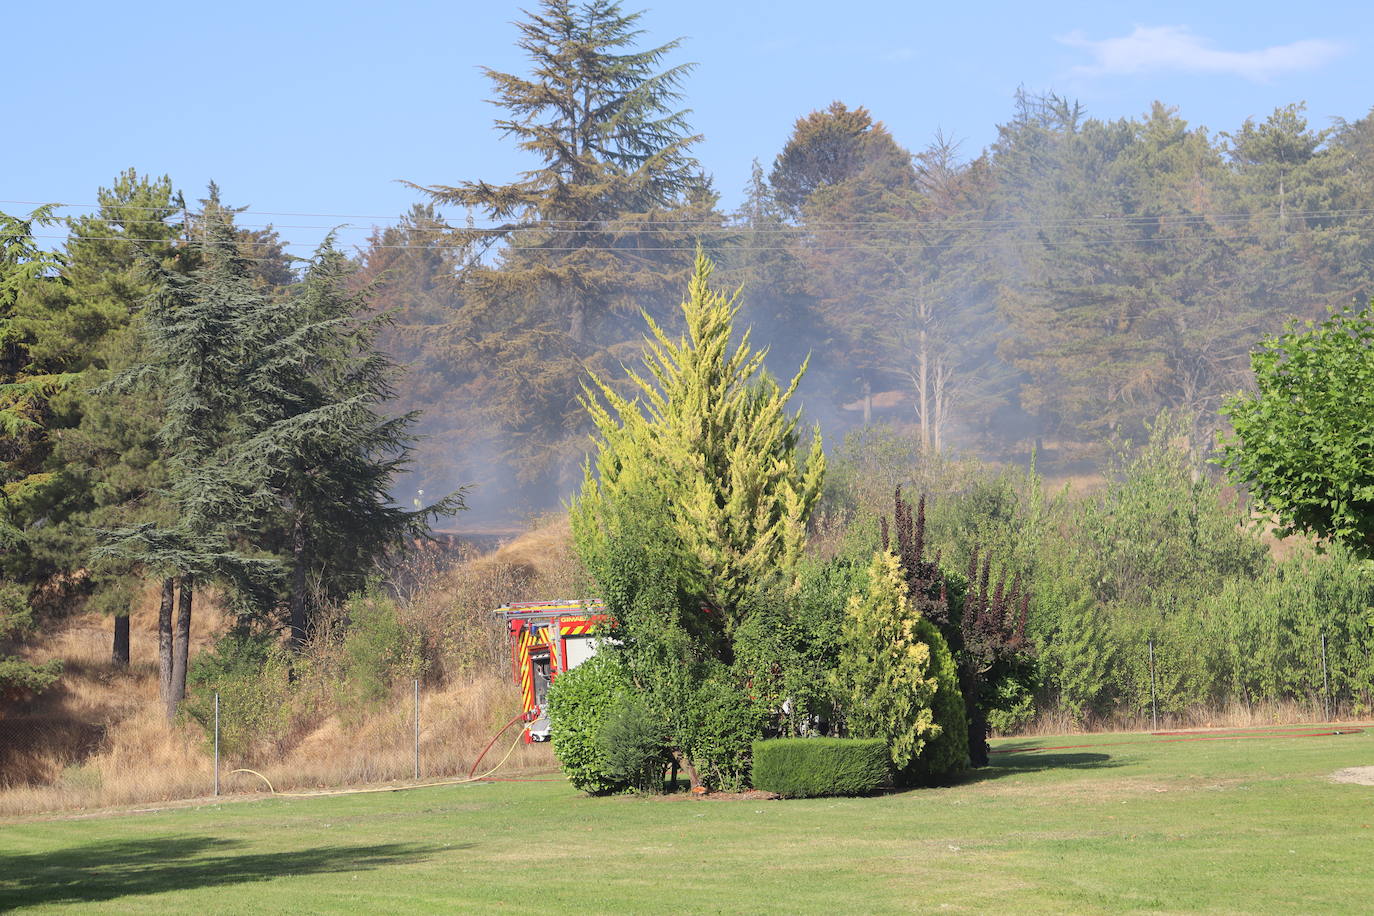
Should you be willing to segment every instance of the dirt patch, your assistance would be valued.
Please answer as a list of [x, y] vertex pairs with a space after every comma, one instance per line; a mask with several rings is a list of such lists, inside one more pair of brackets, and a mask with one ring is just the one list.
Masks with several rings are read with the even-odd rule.
[[1349, 767], [1335, 772], [1330, 777], [1334, 782], [1367, 785], [1374, 785], [1374, 766]]
[[782, 797], [774, 793], [757, 790], [735, 793], [715, 792], [700, 794], [685, 792], [677, 792], [668, 794], [635, 796], [635, 798], [666, 802], [695, 801], [762, 801], [777, 800]]

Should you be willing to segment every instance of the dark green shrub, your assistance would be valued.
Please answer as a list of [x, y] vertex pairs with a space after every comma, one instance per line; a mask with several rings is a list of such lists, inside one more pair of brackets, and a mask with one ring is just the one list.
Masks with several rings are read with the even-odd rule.
[[215, 693], [219, 693], [221, 706], [220, 737], [221, 751], [227, 755], [243, 757], [268, 750], [285, 735], [290, 725], [292, 692], [289, 677], [289, 658], [276, 633], [235, 628], [217, 639], [210, 651], [200, 653], [192, 660], [188, 674], [188, 696], [182, 708], [184, 714], [204, 728], [208, 740], [213, 737]]
[[609, 775], [638, 791], [659, 792], [663, 787], [665, 771], [670, 755], [665, 743], [663, 726], [652, 714], [642, 698], [633, 691], [622, 689], [611, 698], [611, 705], [597, 737], [597, 741]]
[[889, 751], [883, 739], [784, 738], [753, 742], [753, 785], [757, 789], [788, 797], [852, 796], [869, 794], [890, 780]]
[[345, 607], [347, 622], [340, 659], [341, 693], [347, 700], [349, 709], [355, 714], [380, 705], [389, 698], [393, 684], [421, 674], [420, 649], [418, 636], [408, 632], [401, 622], [394, 600], [375, 591], [351, 595]]
[[686, 729], [685, 749], [704, 785], [713, 790], [740, 791], [748, 786], [753, 744], [764, 732], [768, 711], [751, 698], [743, 687], [731, 681], [723, 670], [705, 679], [693, 693], [690, 728]]
[[[18, 697], [26, 693], [36, 693], [46, 689], [56, 682], [61, 673], [62, 663], [57, 660], [36, 664], [0, 653], [0, 701]], [[26, 589], [16, 584], [0, 582], [0, 649], [7, 642], [34, 629], [32, 610], [29, 604]]]
[[619, 656], [612, 652], [602, 652], [556, 677], [550, 687], [548, 697], [548, 715], [553, 749], [562, 770], [575, 787], [594, 795], [625, 791], [632, 783], [615, 772], [624, 764], [623, 758], [617, 765], [608, 759], [602, 734], [620, 695], [629, 692], [630, 682]]
[[899, 782], [909, 785], [938, 783], [969, 766], [968, 732], [964, 698], [959, 688], [956, 665], [948, 646], [935, 625], [921, 617], [916, 624], [916, 634], [931, 650], [930, 674], [938, 683], [931, 707], [939, 733], [926, 741], [922, 751], [898, 776]]

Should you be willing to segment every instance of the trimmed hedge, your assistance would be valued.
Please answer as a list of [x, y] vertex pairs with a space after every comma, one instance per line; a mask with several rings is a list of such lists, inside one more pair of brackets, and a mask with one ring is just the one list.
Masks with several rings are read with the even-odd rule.
[[851, 796], [868, 794], [890, 781], [890, 756], [885, 740], [879, 739], [816, 738], [786, 738], [754, 741], [752, 780], [754, 788], [787, 797]]

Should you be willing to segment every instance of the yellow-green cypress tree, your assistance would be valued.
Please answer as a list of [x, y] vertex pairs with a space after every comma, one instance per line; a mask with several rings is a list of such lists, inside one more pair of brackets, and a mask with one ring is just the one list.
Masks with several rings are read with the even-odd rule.
[[941, 735], [941, 726], [936, 723], [933, 706], [939, 684], [932, 662], [931, 647], [921, 639], [920, 616], [908, 600], [906, 581], [898, 558], [887, 551], [879, 551], [871, 561], [866, 591], [851, 597], [846, 610], [840, 656], [834, 676], [839, 706], [851, 736], [882, 738], [887, 740], [895, 772], [901, 773], [922, 753], [928, 742]]
[[806, 367], [784, 389], [762, 371], [765, 352], [752, 350], [748, 331], [732, 346], [733, 323], [739, 311], [738, 292], [730, 296], [710, 288], [712, 264], [699, 250], [683, 310], [687, 335], [674, 340], [646, 314], [650, 329], [643, 373], [628, 371], [634, 397], [625, 397], [595, 375], [583, 399], [599, 433], [598, 454], [587, 466], [584, 487], [571, 512], [580, 549], [592, 570], [613, 542], [619, 513], [634, 504], [655, 515], [681, 565], [685, 586], [710, 606], [727, 632], [732, 632], [753, 589], [778, 577], [791, 583], [804, 545], [806, 522], [820, 492], [825, 465], [818, 429], [804, 461], [799, 453], [798, 418], [786, 410]]

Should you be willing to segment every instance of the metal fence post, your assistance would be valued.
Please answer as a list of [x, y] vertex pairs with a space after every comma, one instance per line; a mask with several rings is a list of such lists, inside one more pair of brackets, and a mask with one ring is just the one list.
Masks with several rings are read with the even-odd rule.
[[1152, 731], [1158, 731], [1158, 725], [1156, 691], [1155, 656], [1152, 637], [1148, 642], [1149, 652], [1149, 661], [1151, 684]]
[[214, 796], [220, 796], [220, 696], [217, 690], [214, 695]]
[[414, 682], [414, 777], [417, 781], [420, 777], [420, 691], [418, 677]]
[[1327, 638], [1324, 630], [1321, 636], [1323, 681], [1324, 689], [1323, 693], [1325, 718], [1327, 722], [1331, 722], [1331, 698], [1329, 684], [1327, 653]]

